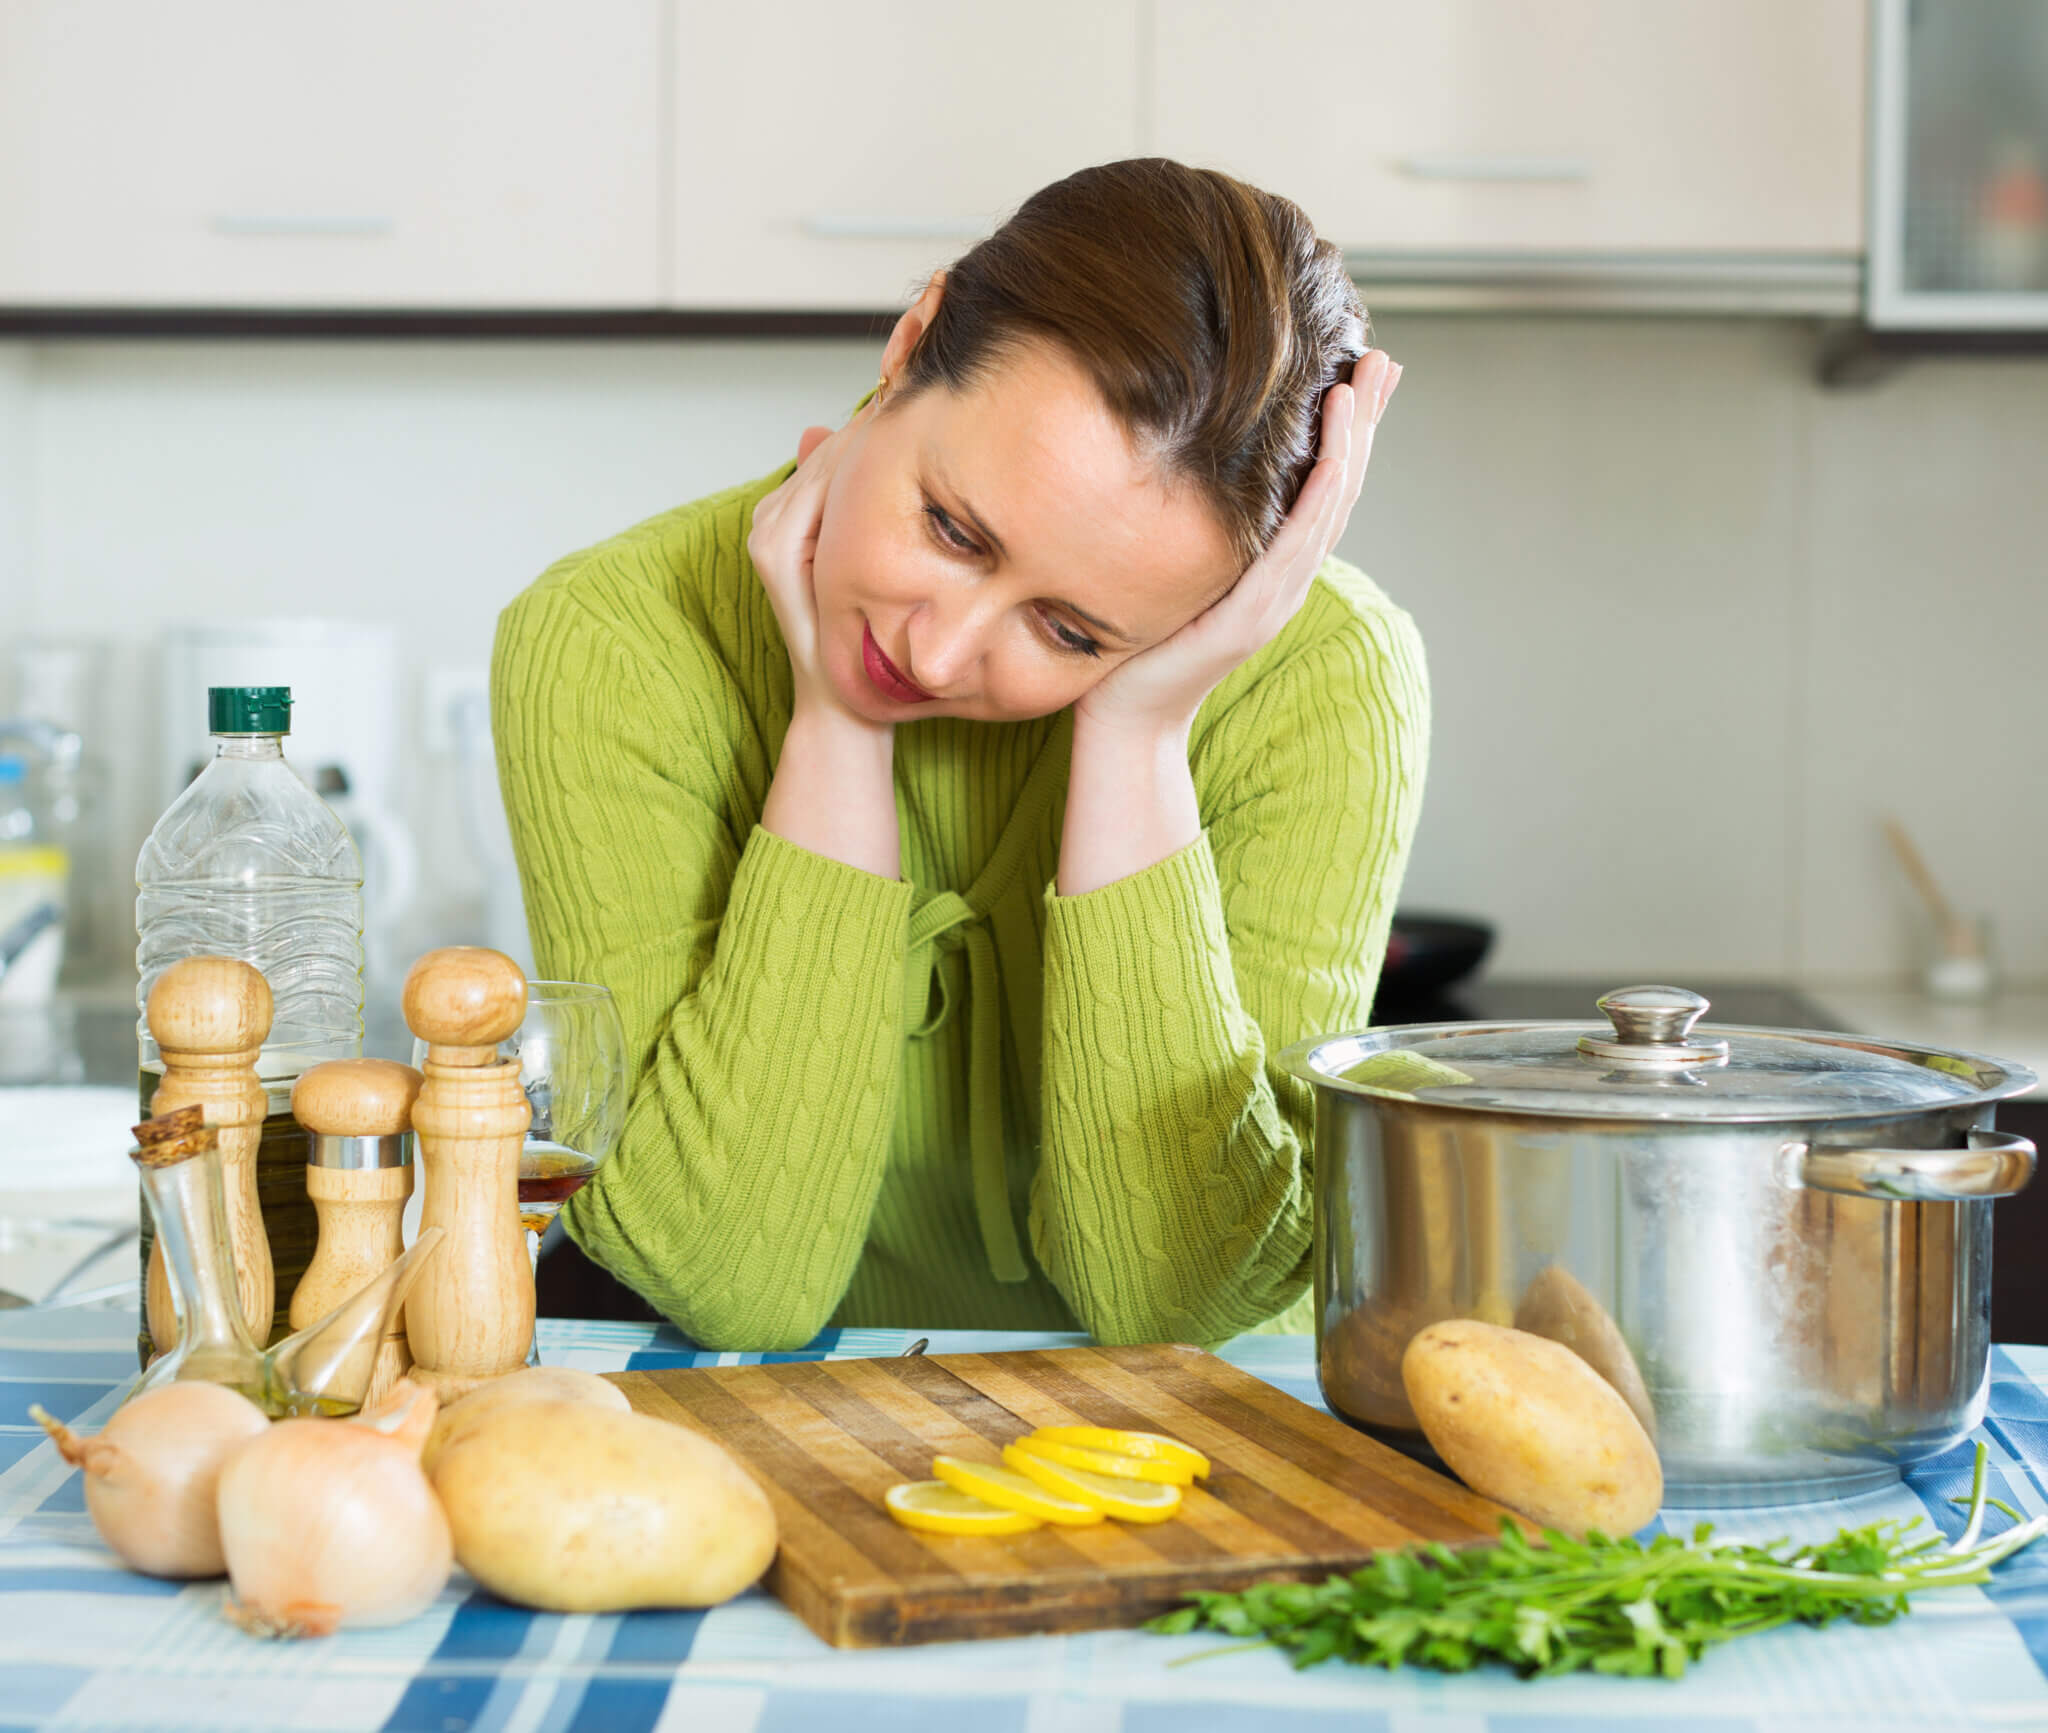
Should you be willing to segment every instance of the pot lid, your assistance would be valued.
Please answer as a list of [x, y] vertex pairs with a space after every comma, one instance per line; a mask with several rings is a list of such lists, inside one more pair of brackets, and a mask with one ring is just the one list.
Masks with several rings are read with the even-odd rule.
[[2026, 1069], [1979, 1056], [1836, 1034], [1784, 1030], [1696, 1027], [1710, 1001], [1681, 987], [1643, 986], [1615, 990], [1597, 1001], [1609, 1023], [1444, 1024], [1399, 1026], [1300, 1044], [1285, 1056], [1297, 1076], [1363, 1093], [1453, 1107], [1578, 1117], [1704, 1121], [1794, 1120], [1897, 1115], [1984, 1102], [2023, 1092], [2036, 1081]]

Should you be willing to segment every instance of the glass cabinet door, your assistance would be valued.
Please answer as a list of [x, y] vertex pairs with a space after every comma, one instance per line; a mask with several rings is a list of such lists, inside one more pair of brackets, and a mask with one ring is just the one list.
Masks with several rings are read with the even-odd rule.
[[1873, 326], [2007, 328], [2048, 326], [2048, 0], [1878, 0], [1874, 41], [1869, 311]]

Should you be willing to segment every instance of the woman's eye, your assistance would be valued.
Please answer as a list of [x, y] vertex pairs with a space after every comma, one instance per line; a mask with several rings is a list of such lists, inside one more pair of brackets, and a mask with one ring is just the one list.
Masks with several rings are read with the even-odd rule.
[[1055, 641], [1064, 650], [1093, 657], [1100, 654], [1100, 645], [1095, 641], [1070, 629], [1055, 617], [1043, 612], [1041, 616]]
[[924, 506], [924, 511], [942, 542], [959, 552], [977, 554], [982, 551], [978, 545], [960, 531], [957, 525], [943, 508], [932, 502]]

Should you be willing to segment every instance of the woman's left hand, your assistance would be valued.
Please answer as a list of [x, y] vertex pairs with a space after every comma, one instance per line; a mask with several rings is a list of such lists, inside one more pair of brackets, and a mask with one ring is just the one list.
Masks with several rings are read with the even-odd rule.
[[1273, 639], [1300, 608], [1318, 569], [1341, 536], [1362, 487], [1376, 424], [1399, 381], [1401, 369], [1376, 349], [1356, 362], [1350, 382], [1333, 385], [1324, 397], [1318, 461], [1272, 542], [1225, 595], [1170, 638], [1121, 664], [1076, 704], [1076, 726], [1184, 737], [1202, 701], [1230, 672]]

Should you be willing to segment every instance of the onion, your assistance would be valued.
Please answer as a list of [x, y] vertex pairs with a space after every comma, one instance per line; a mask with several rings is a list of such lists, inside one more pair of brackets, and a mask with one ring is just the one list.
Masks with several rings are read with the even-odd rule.
[[449, 1525], [418, 1461], [439, 1404], [432, 1392], [405, 1378], [394, 1385], [378, 1408], [353, 1420], [285, 1419], [233, 1457], [219, 1479], [220, 1536], [233, 1591], [224, 1610], [244, 1630], [263, 1636], [322, 1636], [339, 1628], [398, 1624], [431, 1605], [450, 1575], [453, 1557]]
[[183, 1380], [139, 1394], [119, 1408], [99, 1434], [83, 1437], [36, 1405], [28, 1412], [43, 1425], [66, 1461], [84, 1470], [86, 1507], [101, 1538], [131, 1569], [162, 1578], [201, 1578], [221, 1575], [225, 1567], [216, 1508], [216, 1486], [226, 1460], [271, 1424], [255, 1405], [226, 1386]]

